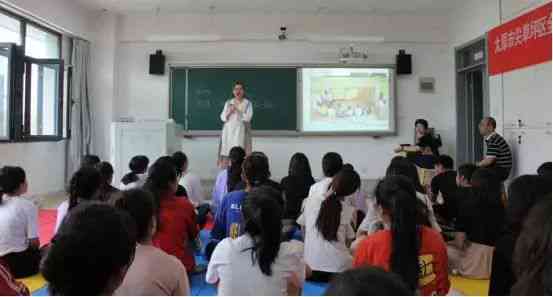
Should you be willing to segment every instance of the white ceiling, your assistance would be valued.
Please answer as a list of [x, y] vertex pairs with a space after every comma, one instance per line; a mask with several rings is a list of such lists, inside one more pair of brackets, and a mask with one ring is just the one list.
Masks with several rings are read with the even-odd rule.
[[456, 0], [75, 0], [88, 9], [93, 10], [106, 10], [124, 14], [143, 13], [149, 14], [162, 13], [191, 13], [195, 14], [210, 13], [266, 13], [318, 14], [339, 14], [344, 15], [353, 14], [378, 15], [382, 16], [400, 14], [430, 16], [447, 15]]

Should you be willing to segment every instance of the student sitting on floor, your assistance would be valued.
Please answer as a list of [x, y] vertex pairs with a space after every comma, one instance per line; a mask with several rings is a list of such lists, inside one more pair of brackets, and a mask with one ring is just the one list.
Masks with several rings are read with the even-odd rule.
[[93, 204], [77, 206], [68, 216], [53, 239], [41, 267], [41, 272], [48, 283], [48, 288], [50, 295], [98, 296], [102, 295], [107, 296], [112, 295], [122, 282], [133, 259], [135, 253], [136, 243], [135, 226], [128, 214], [107, 204]]
[[203, 204], [205, 199], [204, 194], [203, 188], [201, 184], [200, 178], [195, 174], [189, 171], [189, 167], [188, 158], [183, 152], [178, 151], [173, 154], [172, 157], [176, 165], [181, 173], [182, 173], [179, 181], [179, 185], [183, 186], [186, 190], [187, 196], [191, 203], [196, 207], [197, 207]]
[[471, 179], [472, 187], [472, 191], [467, 191], [468, 196], [458, 197], [459, 207], [459, 213], [456, 225], [455, 240], [448, 242], [448, 252], [450, 268], [454, 274], [458, 274], [465, 277], [479, 279], [488, 279], [491, 273], [492, 257], [495, 245], [504, 223], [504, 209], [501, 200], [501, 186], [500, 181], [492, 169], [481, 168], [475, 171]]
[[310, 187], [308, 197], [324, 195], [328, 190], [329, 186], [332, 181], [332, 178], [342, 169], [343, 163], [342, 157], [338, 153], [332, 152], [328, 152], [323, 156], [322, 163], [322, 170], [325, 177]]
[[242, 164], [244, 160], [246, 154], [243, 148], [238, 146], [232, 148], [229, 153], [230, 166], [220, 172], [217, 176], [215, 184], [212, 193], [212, 209], [213, 213], [217, 213], [220, 206], [224, 197], [229, 193], [233, 191], [242, 190], [238, 188], [239, 183], [240, 185], [242, 170]]
[[354, 268], [367, 265], [381, 267], [387, 271], [391, 271], [399, 275], [411, 291], [424, 295], [444, 295], [448, 293], [450, 286], [448, 275], [448, 261], [446, 247], [440, 233], [428, 227], [421, 225], [418, 221], [417, 200], [415, 190], [410, 180], [403, 176], [389, 176], [379, 182], [375, 190], [376, 202], [377, 207], [384, 223], [385, 229], [368, 236], [357, 249], [353, 263]]
[[414, 292], [409, 289], [400, 277], [396, 273], [388, 272], [378, 267], [362, 267], [360, 268], [352, 269], [344, 272], [336, 276], [330, 283], [325, 292], [325, 296], [413, 296]]
[[100, 173], [102, 179], [100, 187], [99, 198], [100, 201], [105, 202], [109, 201], [115, 193], [119, 192], [119, 190], [111, 185], [112, 184], [114, 171], [112, 165], [108, 162], [100, 162], [97, 166]]
[[547, 194], [551, 193], [551, 179], [536, 175], [523, 175], [513, 180], [510, 184], [508, 190], [508, 202], [505, 214], [505, 226], [498, 240], [493, 254], [491, 275], [490, 280], [489, 295], [494, 296], [500, 296], [509, 295], [511, 287], [514, 285], [515, 279], [512, 266], [513, 254], [516, 241], [520, 234], [524, 221], [528, 215], [529, 210], [542, 199]]
[[[242, 203], [248, 192], [256, 188], [267, 184], [270, 175], [268, 159], [264, 155], [254, 152], [245, 159], [243, 163], [243, 171], [242, 173], [246, 186], [245, 190], [235, 191], [230, 193], [225, 196], [216, 216], [213, 228], [211, 232], [211, 238], [217, 240], [221, 240], [227, 237], [235, 238], [239, 236], [243, 233], [243, 220], [241, 212]], [[278, 199], [277, 195], [275, 198]]]
[[434, 203], [433, 207], [438, 218], [446, 225], [452, 225], [456, 217], [456, 204], [455, 199], [457, 191], [457, 185], [456, 181], [457, 173], [454, 169], [453, 159], [447, 155], [439, 155], [435, 164], [435, 171], [436, 175], [432, 178], [429, 195], [431, 196], [430, 198]]
[[302, 203], [309, 193], [309, 190], [315, 182], [314, 178], [313, 178], [309, 161], [305, 154], [301, 153], [295, 153], [290, 160], [288, 171], [288, 176], [284, 177], [281, 182], [281, 185], [284, 191], [285, 199], [285, 203], [284, 218], [295, 221], [299, 216], [301, 212], [301, 207]]
[[[419, 223], [435, 229], [436, 231], [441, 232], [441, 228], [437, 222], [431, 203], [427, 196], [424, 193], [424, 189], [420, 183], [416, 168], [408, 159], [401, 157], [394, 157], [391, 162], [386, 171], [386, 177], [393, 176], [403, 176], [408, 178], [416, 189], [417, 205], [417, 213]], [[382, 220], [377, 210], [375, 199], [368, 201], [368, 210], [366, 215], [359, 227], [357, 231], [356, 239], [352, 244], [351, 248], [354, 252], [359, 244], [363, 241], [366, 236], [371, 234], [384, 228]]]
[[551, 195], [549, 195], [531, 209], [523, 225], [520, 236], [517, 241], [514, 252], [513, 263], [516, 281], [510, 291], [511, 295], [516, 296], [516, 295], [527, 296], [538, 295], [550, 296], [552, 292], [551, 280], [552, 240], [552, 221], [551, 217], [552, 207]]
[[154, 245], [169, 254], [178, 258], [190, 274], [194, 270], [195, 266], [193, 251], [190, 245], [195, 239], [198, 234], [195, 209], [188, 199], [182, 199], [175, 196], [178, 183], [177, 173], [173, 163], [162, 157], [155, 162], [149, 170], [149, 174], [143, 189], [150, 191], [153, 195], [156, 208], [157, 226], [157, 231], [153, 238]]
[[122, 192], [121, 197], [114, 202], [116, 208], [126, 211], [132, 218], [135, 222], [137, 234], [137, 245], [134, 260], [129, 269], [121, 285], [115, 293], [115, 295], [126, 296], [134, 295], [143, 296], [177, 296], [190, 295], [189, 283], [185, 267], [178, 259], [153, 246], [152, 238], [156, 231], [156, 223], [154, 199], [150, 193], [145, 190], [134, 189]]
[[38, 271], [41, 258], [41, 253], [39, 249], [38, 226], [38, 209], [31, 201], [21, 196], [27, 192], [28, 186], [25, 171], [20, 167], [5, 166], [0, 171], [0, 257], [7, 265], [15, 278], [20, 278], [35, 275]]
[[149, 160], [146, 156], [140, 155], [135, 156], [130, 160], [129, 165], [130, 172], [124, 175], [119, 186], [119, 190], [125, 190], [142, 187], [147, 177], [146, 171], [147, 171]]
[[29, 296], [30, 294], [29, 289], [21, 282], [16, 280], [10, 272], [8, 266], [4, 261], [0, 260], [0, 295], [5, 296]]
[[441, 232], [441, 228], [437, 222], [430, 199], [426, 196], [426, 191], [420, 182], [418, 173], [416, 168], [414, 164], [405, 159], [395, 162], [391, 163], [386, 172], [386, 176], [398, 175], [407, 177], [411, 181], [415, 188], [416, 192], [416, 197], [418, 198], [419, 206], [421, 208], [420, 214], [425, 215], [421, 219], [427, 222], [429, 226], [436, 230], [436, 231]]
[[96, 168], [84, 166], [73, 175], [70, 181], [68, 192], [69, 198], [60, 204], [57, 209], [57, 215], [55, 229], [57, 231], [62, 223], [64, 218], [69, 211], [78, 205], [84, 203], [90, 203], [93, 201], [98, 201], [99, 195], [99, 190], [102, 179], [100, 173]]
[[308, 280], [327, 282], [336, 274], [351, 268], [352, 255], [349, 250], [349, 246], [355, 235], [352, 224], [354, 208], [343, 201], [346, 197], [356, 192], [360, 186], [360, 177], [354, 170], [342, 169], [335, 175], [326, 193], [308, 197], [305, 201], [305, 207], [297, 222], [303, 229], [305, 241], [305, 261], [308, 267], [313, 272], [308, 276]]
[[282, 209], [278, 201], [279, 192], [268, 186], [262, 186], [251, 190], [243, 201], [241, 211], [244, 221], [244, 234], [236, 238], [226, 238], [217, 245], [210, 260], [205, 281], [218, 286], [218, 295], [222, 296], [237, 295], [267, 295], [271, 296], [290, 295], [300, 295], [305, 275], [305, 267], [303, 260], [303, 243], [296, 241], [282, 242], [280, 237], [282, 226]]

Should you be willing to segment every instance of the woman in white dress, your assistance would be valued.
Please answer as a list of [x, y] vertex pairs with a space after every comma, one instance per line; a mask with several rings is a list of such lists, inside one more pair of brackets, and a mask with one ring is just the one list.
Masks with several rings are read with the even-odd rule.
[[232, 147], [239, 146], [243, 148], [247, 154], [251, 153], [251, 128], [250, 124], [253, 114], [253, 107], [251, 102], [244, 97], [245, 88], [243, 82], [236, 82], [234, 85], [233, 92], [234, 98], [228, 100], [225, 104], [220, 117], [224, 124], [222, 132], [219, 155], [227, 158]]

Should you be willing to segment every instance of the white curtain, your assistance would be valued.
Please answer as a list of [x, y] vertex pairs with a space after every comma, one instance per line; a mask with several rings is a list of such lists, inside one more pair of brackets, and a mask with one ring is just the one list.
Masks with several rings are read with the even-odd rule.
[[68, 158], [68, 179], [79, 167], [83, 156], [90, 153], [92, 137], [92, 122], [91, 118], [89, 97], [88, 90], [88, 79], [90, 55], [90, 42], [75, 38], [73, 40], [71, 60], [72, 68], [71, 92], [70, 97], [72, 102], [71, 117], [71, 137], [69, 145]]

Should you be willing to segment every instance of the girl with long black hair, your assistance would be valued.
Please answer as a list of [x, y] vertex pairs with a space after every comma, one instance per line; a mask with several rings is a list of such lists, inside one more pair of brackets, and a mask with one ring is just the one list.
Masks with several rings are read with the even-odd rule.
[[278, 201], [279, 192], [269, 186], [262, 186], [251, 190], [243, 201], [241, 211], [244, 221], [244, 234], [236, 238], [226, 238], [217, 245], [210, 260], [206, 276], [206, 282], [218, 285], [218, 295], [222, 296], [239, 295], [270, 295], [275, 296], [300, 294], [304, 278], [303, 249], [303, 244], [297, 241], [281, 242], [282, 214], [282, 209]]
[[353, 219], [354, 208], [344, 201], [343, 199], [356, 192], [360, 185], [360, 177], [354, 170], [342, 169], [334, 177], [326, 194], [318, 196], [313, 196], [305, 200], [304, 211], [296, 221], [302, 227], [305, 234], [305, 260], [307, 265], [312, 272], [308, 279], [315, 281], [328, 282], [335, 274], [351, 268], [352, 255], [349, 250], [349, 245], [355, 235], [351, 224]]
[[362, 241], [356, 252], [353, 265], [357, 267], [366, 265], [379, 267], [398, 274], [408, 286], [410, 290], [417, 291], [422, 295], [447, 295], [450, 286], [448, 278], [448, 263], [446, 247], [440, 233], [419, 223], [417, 217], [417, 200], [414, 187], [406, 177], [400, 176], [390, 176], [379, 182], [375, 190], [376, 205], [384, 223], [385, 229], [372, 234]]
[[217, 213], [217, 210], [222, 202], [223, 197], [228, 193], [233, 191], [240, 190], [238, 187], [241, 181], [242, 168], [242, 164], [245, 158], [246, 154], [243, 148], [237, 146], [231, 149], [229, 155], [230, 164], [229, 168], [223, 170], [218, 174], [212, 193], [212, 209], [213, 213]]
[[455, 224], [456, 230], [453, 241], [448, 242], [448, 253], [451, 271], [466, 277], [481, 279], [489, 279], [491, 274], [493, 254], [497, 240], [500, 236], [504, 223], [505, 210], [501, 200], [502, 190], [501, 181], [494, 170], [487, 168], [480, 168], [474, 172], [471, 180], [472, 188], [465, 196], [458, 199], [459, 209], [459, 214]]
[[302, 153], [295, 153], [292, 157], [289, 164], [288, 176], [284, 177], [281, 182], [285, 197], [285, 203], [284, 218], [287, 219], [296, 220], [300, 214], [302, 202], [308, 196], [310, 187], [315, 183], [315, 181], [312, 175], [310, 164], [306, 155]]
[[177, 173], [174, 163], [169, 159], [163, 157], [158, 160], [150, 167], [148, 176], [144, 188], [152, 193], [154, 200], [158, 225], [157, 231], [153, 238], [153, 244], [167, 253], [172, 255], [179, 259], [190, 273], [195, 267], [195, 261], [192, 249], [188, 246], [188, 242], [195, 240], [198, 232], [196, 224], [196, 214], [193, 205], [186, 199], [177, 198], [176, 194], [178, 182]]
[[55, 229], [56, 232], [62, 223], [64, 218], [69, 211], [81, 203], [89, 203], [93, 201], [99, 201], [100, 186], [102, 182], [102, 178], [99, 170], [91, 166], [84, 166], [74, 173], [70, 181], [67, 191], [69, 195], [68, 199], [60, 204], [57, 209], [57, 215]]

